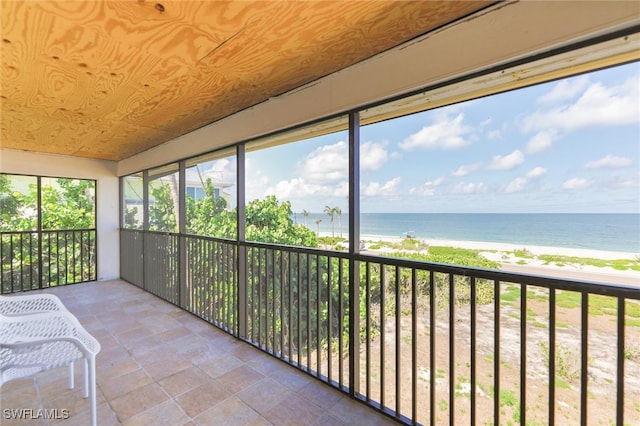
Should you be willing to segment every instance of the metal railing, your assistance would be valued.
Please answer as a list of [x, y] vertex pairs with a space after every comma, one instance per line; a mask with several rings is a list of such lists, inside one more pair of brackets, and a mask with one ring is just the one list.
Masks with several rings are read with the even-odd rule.
[[59, 230], [12, 232], [0, 232], [0, 292], [5, 294], [70, 284], [92, 281], [96, 279], [96, 229], [80, 229], [78, 230]]
[[[254, 243], [242, 243], [205, 237], [122, 230], [123, 241], [145, 240], [143, 287], [239, 337], [270, 354], [306, 372], [402, 422], [417, 424], [580, 424], [615, 423], [620, 425], [640, 423], [640, 288], [411, 261], [401, 259]], [[126, 244], [120, 258], [123, 271], [139, 270], [136, 244]]]

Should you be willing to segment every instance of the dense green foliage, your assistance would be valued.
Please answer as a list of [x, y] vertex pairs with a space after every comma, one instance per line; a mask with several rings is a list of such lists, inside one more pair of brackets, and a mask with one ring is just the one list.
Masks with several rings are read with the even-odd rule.
[[[296, 225], [292, 219], [293, 215], [290, 202], [279, 202], [275, 196], [268, 196], [261, 200], [253, 200], [245, 207], [245, 240], [296, 246], [317, 247], [316, 235], [307, 227], [301, 224]], [[237, 209], [228, 209], [226, 200], [222, 197], [216, 197], [215, 188], [210, 179], [206, 179], [204, 189], [205, 195], [201, 200], [186, 196], [186, 229], [189, 234], [212, 236], [231, 239], [236, 239], [237, 219]], [[152, 186], [150, 190], [151, 197], [154, 201], [149, 207], [149, 215], [150, 229], [164, 231], [173, 232], [177, 231], [175, 196], [170, 183]]]
[[[37, 179], [33, 177], [21, 177], [14, 179], [9, 175], [0, 174], [0, 230], [2, 234], [2, 250], [0, 254], [2, 269], [3, 293], [91, 280], [95, 278], [95, 230], [95, 181], [63, 178], [41, 178], [41, 189], [38, 195]], [[38, 232], [38, 214], [39, 210], [41, 219], [41, 233]], [[20, 191], [13, 186], [23, 187]]]
[[[95, 227], [95, 205], [94, 200], [95, 182], [90, 180], [59, 178], [50, 183], [43, 179], [41, 195], [42, 229], [48, 230], [69, 229], [87, 229]], [[10, 177], [6, 175], [0, 174], [0, 210], [1, 214], [0, 231], [24, 231], [37, 229], [38, 191], [36, 183], [29, 184], [29, 192], [25, 194], [14, 189]]]

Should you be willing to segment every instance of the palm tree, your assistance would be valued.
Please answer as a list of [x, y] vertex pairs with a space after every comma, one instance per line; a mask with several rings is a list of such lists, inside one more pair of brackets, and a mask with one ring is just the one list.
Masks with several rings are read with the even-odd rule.
[[337, 206], [333, 208], [336, 215], [337, 213], [339, 225], [340, 237], [342, 237], [341, 220], [342, 211], [340, 207]]
[[330, 221], [332, 229], [332, 237], [335, 237], [334, 230], [334, 220], [335, 208], [327, 206], [325, 206], [324, 213], [325, 213], [330, 217]]
[[319, 225], [322, 220], [322, 219], [317, 218], [316, 217], [315, 222], [317, 226], [317, 236], [319, 236]]
[[309, 216], [310, 212], [306, 210], [303, 210], [302, 213], [303, 216], [305, 221], [305, 226], [307, 226], [308, 228], [307, 221], [307, 217]]

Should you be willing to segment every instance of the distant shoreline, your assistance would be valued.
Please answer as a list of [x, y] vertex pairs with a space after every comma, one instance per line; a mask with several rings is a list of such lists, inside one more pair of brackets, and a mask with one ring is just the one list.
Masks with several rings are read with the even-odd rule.
[[[585, 259], [616, 260], [637, 260], [639, 255], [635, 253], [585, 249], [488, 242], [435, 239], [415, 238], [430, 246], [452, 247], [465, 249], [478, 250], [483, 258], [500, 263], [502, 270], [580, 279], [612, 282], [624, 284], [640, 285], [640, 272], [632, 270], [617, 270], [610, 267], [601, 267], [585, 265], [576, 265], [567, 263], [562, 265], [550, 264], [538, 259], [538, 255], [565, 256]], [[366, 249], [365, 253], [369, 252], [381, 254], [397, 252], [397, 249], [386, 247], [374, 250], [368, 248], [374, 243], [381, 242], [396, 243], [402, 242], [403, 238], [375, 235], [362, 235], [361, 240], [365, 242]], [[525, 250], [532, 256], [531, 258], [517, 257], [512, 253], [516, 250], [520, 251]], [[321, 232], [320, 237], [332, 237], [331, 233]]]
[[[532, 245], [517, 243], [508, 243], [486, 242], [442, 239], [414, 238], [430, 245], [463, 248], [467, 249], [506, 252], [511, 252], [515, 250], [526, 250], [534, 255], [556, 255], [607, 260], [624, 259], [635, 260], [640, 254], [638, 253], [600, 250]], [[378, 235], [361, 235], [361, 240], [368, 242], [374, 242], [381, 241], [395, 243], [401, 242], [403, 238]], [[320, 232], [319, 236], [326, 237], [331, 237], [332, 233]]]

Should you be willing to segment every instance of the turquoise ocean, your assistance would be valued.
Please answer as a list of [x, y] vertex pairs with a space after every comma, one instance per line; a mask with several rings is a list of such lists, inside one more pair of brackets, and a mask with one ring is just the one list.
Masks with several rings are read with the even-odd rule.
[[[529, 245], [640, 253], [640, 214], [550, 214], [545, 213], [531, 214], [503, 214], [385, 213], [363, 213], [360, 217], [360, 235], [371, 235], [391, 237], [402, 237], [409, 233], [417, 238], [491, 242], [525, 245]], [[307, 219], [307, 226], [313, 230], [318, 230], [315, 220], [320, 218], [319, 232], [332, 233], [329, 217], [323, 213], [311, 213]], [[343, 213], [340, 219], [334, 217], [334, 232], [336, 236], [341, 234], [347, 238], [348, 228], [348, 215]], [[298, 223], [305, 223], [300, 214], [295, 216]]]

